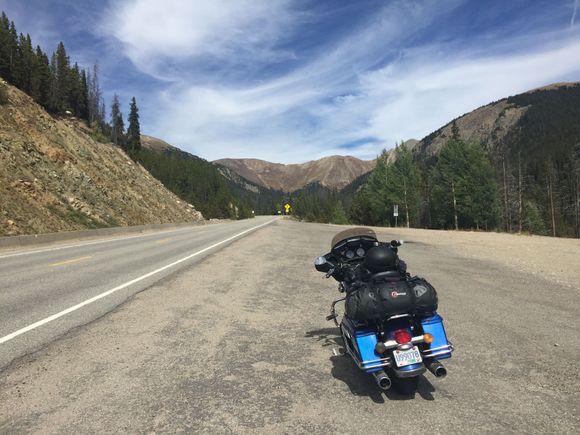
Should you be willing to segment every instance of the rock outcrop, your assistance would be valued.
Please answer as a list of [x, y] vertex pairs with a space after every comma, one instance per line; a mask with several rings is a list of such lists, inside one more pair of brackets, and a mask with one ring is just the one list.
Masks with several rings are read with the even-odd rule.
[[170, 192], [144, 169], [133, 161], [119, 148], [111, 144], [100, 143], [92, 139], [87, 128], [75, 118], [57, 119], [47, 113], [27, 95], [13, 87], [6, 85], [8, 101], [0, 106], [0, 235], [34, 234], [113, 226], [127, 226], [160, 223], [194, 222], [204, 219], [194, 206], [186, 203]]

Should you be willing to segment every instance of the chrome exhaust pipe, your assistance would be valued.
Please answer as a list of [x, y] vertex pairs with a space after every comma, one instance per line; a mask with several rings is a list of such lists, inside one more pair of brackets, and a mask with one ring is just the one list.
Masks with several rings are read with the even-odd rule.
[[372, 373], [379, 387], [380, 388], [385, 391], [389, 389], [391, 386], [391, 380], [387, 374], [384, 371], [380, 370], [382, 371], [374, 372]]
[[443, 378], [447, 375], [447, 371], [445, 367], [437, 360], [436, 361], [435, 359], [430, 362], [425, 364], [427, 368], [435, 377], [439, 378]]

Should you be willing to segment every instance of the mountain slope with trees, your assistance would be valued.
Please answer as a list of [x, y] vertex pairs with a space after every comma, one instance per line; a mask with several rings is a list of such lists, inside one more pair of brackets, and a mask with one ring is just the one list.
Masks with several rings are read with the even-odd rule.
[[184, 200], [193, 203], [207, 218], [225, 218], [238, 219], [252, 217], [252, 209], [248, 201], [235, 197], [232, 192], [229, 185], [216, 166], [205, 160], [170, 145], [161, 140], [148, 136], [142, 136], [140, 150], [131, 151], [132, 157], [151, 173], [156, 178], [162, 182], [167, 188]]
[[[392, 206], [397, 204], [402, 215], [399, 222], [413, 226], [433, 228], [491, 229], [557, 236], [580, 237], [580, 115], [580, 83], [567, 83], [553, 85], [497, 101], [458, 118], [425, 138], [413, 147], [412, 153], [405, 146], [396, 150], [394, 161], [384, 153], [368, 181], [358, 193], [350, 211], [352, 222], [380, 225], [393, 225]], [[405, 191], [414, 198], [408, 220], [405, 215], [409, 202], [400, 194]], [[409, 161], [411, 153], [413, 166], [401, 171], [399, 160]]]

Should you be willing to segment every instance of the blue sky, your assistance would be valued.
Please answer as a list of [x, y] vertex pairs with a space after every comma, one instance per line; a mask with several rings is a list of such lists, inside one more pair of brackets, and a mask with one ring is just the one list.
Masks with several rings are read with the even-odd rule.
[[59, 0], [0, 0], [0, 7], [15, 21], [18, 31], [30, 33], [34, 43], [51, 52], [62, 39], [72, 59], [87, 67], [98, 61], [108, 107], [114, 91], [120, 95], [126, 116], [130, 96], [136, 96], [142, 119], [142, 131], [209, 160], [227, 157], [253, 157], [283, 163], [302, 162], [334, 154], [351, 155], [368, 159], [401, 140], [424, 137], [452, 119], [489, 102], [553, 82], [580, 81], [580, 16], [576, 17], [579, 0], [414, 0], [400, 1], [378, 0], [165, 0], [87, 1]]

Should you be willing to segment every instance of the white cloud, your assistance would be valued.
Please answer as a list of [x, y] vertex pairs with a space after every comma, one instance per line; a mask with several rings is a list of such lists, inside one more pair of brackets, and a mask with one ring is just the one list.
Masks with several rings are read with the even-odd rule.
[[[186, 67], [194, 59], [200, 59], [232, 69], [248, 62], [265, 65], [288, 54], [277, 52], [276, 43], [291, 34], [303, 16], [283, 1], [194, 2], [139, 0], [121, 6], [108, 21], [115, 36], [122, 42], [128, 56], [144, 71], [157, 75], [163, 70], [163, 60], [180, 65], [164, 92], [149, 99], [156, 99], [148, 107], [157, 107], [154, 124], [143, 127], [145, 131], [210, 160], [225, 157], [255, 157], [278, 162], [300, 162], [338, 153], [373, 159], [384, 147], [390, 148], [398, 141], [413, 137], [419, 139], [456, 117], [491, 101], [580, 73], [580, 41], [576, 34], [568, 32], [541, 34], [513, 41], [500, 40], [485, 47], [465, 46], [458, 52], [456, 42], [429, 44], [406, 50], [406, 41], [458, 5], [459, 1], [392, 2], [361, 30], [338, 41], [317, 57], [297, 60], [294, 68], [255, 84], [241, 73], [226, 82], [193, 72]], [[339, 146], [355, 141], [357, 146], [346, 148]], [[153, 20], [158, 26], [144, 26]], [[387, 63], [377, 70], [377, 62]], [[214, 69], [218, 77], [222, 70]]]
[[270, 48], [290, 25], [288, 9], [288, 0], [216, 0], [208, 1], [156, 0], [134, 0], [127, 2], [115, 2], [109, 9], [101, 25], [101, 30], [104, 34], [112, 36], [122, 43], [126, 54], [137, 67], [148, 73], [159, 76], [168, 75], [163, 65], [168, 62], [174, 63], [198, 57], [211, 56], [227, 63], [230, 58], [237, 58], [242, 55], [275, 56]]

